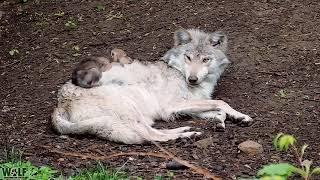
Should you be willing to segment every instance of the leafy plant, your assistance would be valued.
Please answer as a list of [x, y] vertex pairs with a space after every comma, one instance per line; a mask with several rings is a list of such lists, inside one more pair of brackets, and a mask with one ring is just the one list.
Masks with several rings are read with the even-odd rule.
[[72, 29], [76, 29], [77, 27], [77, 22], [73, 19], [72, 18], [66, 22], [65, 25], [67, 28]]
[[96, 11], [100, 11], [98, 12], [103, 11], [105, 10], [105, 6], [101, 5], [97, 5], [96, 7]]
[[[38, 167], [34, 166], [29, 162], [17, 161], [19, 162], [8, 162], [0, 165], [1, 170], [2, 169], [6, 169], [8, 174], [6, 174], [11, 176], [16, 174], [14, 173], [17, 173], [17, 171], [22, 171], [21, 169], [23, 169], [23, 177], [25, 179], [52, 179], [57, 177], [57, 171], [52, 169], [49, 167]], [[5, 178], [5, 174], [0, 174], [0, 179], [3, 178]]]
[[299, 147], [297, 147], [297, 141], [295, 137], [291, 135], [280, 133], [275, 137], [275, 138], [273, 142], [274, 147], [279, 151], [286, 151], [291, 150], [295, 155], [299, 163], [299, 166], [297, 167], [293, 165], [288, 163], [284, 163], [272, 164], [265, 166], [260, 170], [259, 169], [258, 176], [262, 178], [261, 179], [265, 180], [270, 179], [284, 179], [284, 180], [293, 175], [296, 174], [300, 175], [305, 180], [309, 180], [313, 175], [320, 174], [320, 167], [312, 168], [314, 169], [311, 168], [312, 164], [312, 161], [303, 158], [305, 151], [308, 146], [308, 145], [304, 144], [303, 146]]
[[288, 94], [289, 93], [285, 90], [280, 90], [279, 93], [278, 93], [281, 98], [286, 98]]
[[172, 180], [174, 176], [174, 173], [169, 171], [168, 173], [167, 171], [167, 175], [163, 176], [164, 175], [156, 175], [154, 178], [154, 180]]

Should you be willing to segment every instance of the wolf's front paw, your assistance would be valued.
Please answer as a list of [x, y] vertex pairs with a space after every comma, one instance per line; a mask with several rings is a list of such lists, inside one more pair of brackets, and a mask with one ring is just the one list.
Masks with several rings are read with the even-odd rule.
[[247, 115], [245, 115], [245, 116], [241, 118], [241, 120], [239, 124], [241, 125], [239, 126], [251, 126], [253, 123], [253, 119]]
[[218, 123], [216, 126], [216, 130], [221, 132], [225, 131], [225, 123]]
[[198, 136], [202, 134], [201, 132], [192, 131], [190, 132], [185, 132], [180, 135], [181, 138], [190, 137], [194, 136]]

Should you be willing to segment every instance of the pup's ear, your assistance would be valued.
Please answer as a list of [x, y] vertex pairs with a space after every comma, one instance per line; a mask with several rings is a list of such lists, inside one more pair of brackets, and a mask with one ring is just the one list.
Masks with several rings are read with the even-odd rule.
[[192, 40], [191, 37], [190, 33], [186, 30], [184, 29], [181, 29], [177, 30], [174, 34], [174, 45], [177, 46], [189, 43]]
[[227, 37], [225, 33], [220, 31], [217, 31], [211, 34], [210, 35], [209, 40], [210, 44], [216, 48], [218, 48], [224, 52], [226, 52], [227, 48]]

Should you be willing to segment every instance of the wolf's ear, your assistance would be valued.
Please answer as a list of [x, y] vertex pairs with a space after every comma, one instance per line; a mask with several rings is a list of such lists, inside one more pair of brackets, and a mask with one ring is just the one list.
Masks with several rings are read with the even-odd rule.
[[190, 33], [186, 30], [184, 29], [181, 29], [177, 30], [174, 34], [174, 45], [177, 46], [189, 43], [192, 40], [191, 37]]
[[227, 48], [227, 37], [225, 33], [220, 31], [217, 31], [211, 34], [210, 35], [209, 40], [210, 44], [216, 48], [218, 48], [224, 52], [226, 52]]

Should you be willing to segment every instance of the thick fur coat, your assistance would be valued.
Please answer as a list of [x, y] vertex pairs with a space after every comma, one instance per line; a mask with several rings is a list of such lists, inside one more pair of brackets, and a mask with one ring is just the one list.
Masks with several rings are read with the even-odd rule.
[[253, 121], [250, 117], [246, 115], [236, 111], [223, 101], [217, 100], [211, 100], [211, 95], [220, 76], [223, 72], [229, 61], [225, 54], [227, 43], [226, 37], [222, 32], [206, 33], [199, 30], [191, 29], [189, 30], [180, 30], [175, 33], [175, 46], [167, 52], [159, 62], [143, 64], [137, 61], [123, 66], [119, 65], [114, 65], [110, 70], [103, 72], [100, 81], [100, 86], [88, 89], [79, 87], [69, 82], [62, 86], [58, 95], [58, 106], [52, 115], [52, 122], [56, 130], [62, 134], [92, 134], [108, 140], [130, 144], [142, 143], [145, 141], [165, 141], [202, 134], [199, 132], [190, 131], [190, 127], [182, 127], [174, 129], [156, 129], [151, 127], [156, 119], [169, 120], [174, 120], [177, 114], [186, 114], [195, 116], [206, 119], [218, 121], [218, 127], [225, 128], [224, 121], [227, 115], [240, 120], [245, 123]]

